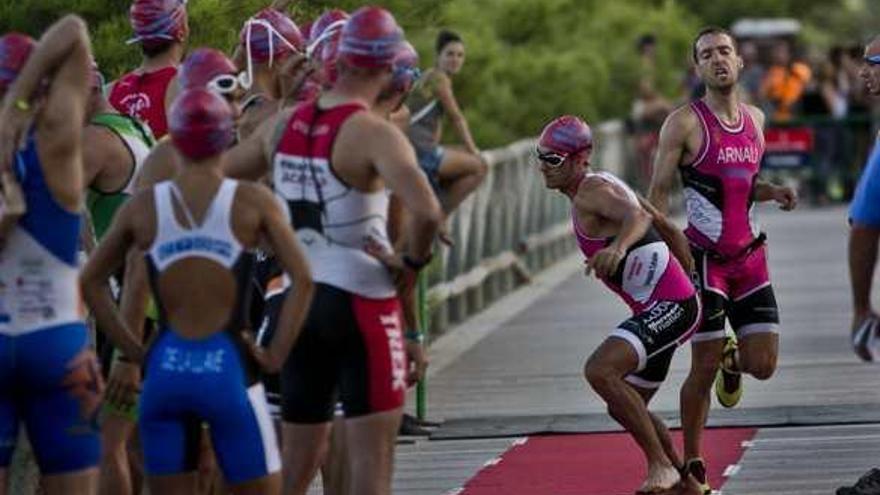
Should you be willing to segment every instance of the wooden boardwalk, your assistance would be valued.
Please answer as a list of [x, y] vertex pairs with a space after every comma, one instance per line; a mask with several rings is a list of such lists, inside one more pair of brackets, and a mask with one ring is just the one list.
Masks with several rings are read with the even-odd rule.
[[[850, 300], [846, 259], [847, 226], [845, 208], [804, 209], [789, 214], [765, 208], [759, 214], [769, 238], [771, 273], [782, 315], [781, 348], [778, 372], [768, 383], [748, 380], [740, 408], [732, 411], [713, 410], [710, 420], [715, 425], [751, 424], [761, 426], [754, 442], [723, 489], [725, 494], [830, 494], [841, 484], [852, 482], [880, 458], [880, 368], [859, 362], [849, 348], [848, 333]], [[490, 309], [502, 315], [485, 319], [503, 322], [472, 347], [433, 357], [448, 365], [433, 376], [429, 386], [429, 416], [449, 420], [435, 437], [454, 437], [458, 440], [421, 440], [398, 448], [395, 494], [452, 494], [487, 462], [503, 452], [518, 435], [544, 431], [591, 431], [613, 429], [615, 425], [603, 417], [604, 405], [585, 385], [580, 373], [586, 357], [627, 313], [626, 308], [595, 280], [581, 275], [578, 260], [568, 261], [570, 276], [527, 306], [520, 301]], [[678, 390], [689, 368], [689, 351], [683, 347], [675, 358], [669, 378], [655, 399], [654, 408], [673, 420], [677, 414]]]

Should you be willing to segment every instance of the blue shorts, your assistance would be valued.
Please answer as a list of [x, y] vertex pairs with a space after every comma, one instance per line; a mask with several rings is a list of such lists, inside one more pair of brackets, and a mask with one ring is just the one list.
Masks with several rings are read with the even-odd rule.
[[428, 178], [431, 185], [435, 192], [439, 192], [439, 170], [445, 154], [445, 149], [441, 146], [437, 146], [433, 148], [425, 149], [415, 148], [418, 164]]
[[257, 479], [280, 470], [280, 457], [273, 425], [267, 407], [263, 386], [250, 379], [245, 367], [249, 362], [242, 357], [244, 349], [224, 331], [199, 340], [183, 339], [172, 330], [163, 330], [150, 350], [146, 361], [145, 376], [139, 409], [139, 426], [147, 474], [155, 476], [170, 475], [196, 471], [202, 427], [205, 423], [210, 429], [211, 440], [222, 472], [228, 483], [237, 484]]
[[849, 218], [851, 223], [869, 227], [880, 228], [880, 144], [876, 144], [862, 173], [852, 201], [850, 205]]
[[78, 322], [51, 327], [15, 336], [0, 335], [0, 469], [9, 466], [18, 435], [19, 423], [24, 424], [42, 474], [58, 474], [77, 471], [98, 466], [100, 454], [100, 438], [96, 419], [101, 397], [101, 379], [95, 355], [89, 348], [87, 328], [84, 323]]

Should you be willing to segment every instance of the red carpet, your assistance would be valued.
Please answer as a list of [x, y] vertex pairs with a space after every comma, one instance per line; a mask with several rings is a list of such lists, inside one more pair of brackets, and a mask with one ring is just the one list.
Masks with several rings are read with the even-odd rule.
[[[642, 453], [628, 434], [620, 433], [564, 435], [530, 437], [525, 444], [513, 446], [501, 456], [500, 461], [484, 468], [466, 484], [461, 495], [614, 495], [633, 494], [644, 479], [645, 467]], [[752, 438], [757, 430], [746, 428], [706, 430], [703, 441], [711, 486], [717, 490], [723, 485], [724, 478], [722, 474], [728, 465], [737, 463], [743, 452], [741, 443]], [[676, 445], [681, 446], [681, 432], [673, 432]]]

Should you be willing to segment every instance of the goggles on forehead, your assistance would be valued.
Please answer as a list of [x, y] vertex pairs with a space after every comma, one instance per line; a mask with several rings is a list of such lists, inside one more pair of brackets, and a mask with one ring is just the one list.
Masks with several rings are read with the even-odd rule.
[[328, 25], [315, 40], [312, 41], [307, 45], [305, 55], [311, 59], [315, 52], [321, 45], [325, 41], [343, 28], [347, 22], [347, 19], [340, 19]]
[[292, 44], [267, 21], [263, 19], [249, 19], [246, 23], [247, 28], [245, 39], [245, 45], [247, 68], [247, 72], [243, 73], [239, 76], [242, 87], [249, 90], [253, 83], [253, 59], [251, 49], [252, 29], [254, 25], [262, 26], [269, 33], [268, 40], [269, 66], [272, 67], [274, 60], [274, 40], [277, 38], [292, 51], [296, 53], [301, 51]]
[[249, 76], [244, 72], [242, 72], [237, 75], [231, 74], [220, 74], [209, 81], [206, 86], [210, 90], [222, 95], [226, 95], [234, 92], [240, 88], [244, 90], [249, 89], [249, 85], [245, 84], [249, 81]]
[[549, 167], [554, 168], [560, 166], [564, 163], [568, 156], [568, 155], [550, 151], [545, 152], [539, 149], [536, 149], [537, 156], [538, 160], [548, 165]]
[[880, 54], [876, 54], [878, 55], [867, 56], [863, 59], [865, 63], [871, 66], [875, 66], [880, 65]]

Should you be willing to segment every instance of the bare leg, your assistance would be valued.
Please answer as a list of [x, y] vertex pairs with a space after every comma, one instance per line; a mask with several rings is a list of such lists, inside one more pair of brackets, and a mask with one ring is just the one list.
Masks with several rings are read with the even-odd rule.
[[128, 444], [128, 461], [132, 490], [133, 495], [139, 495], [144, 491], [143, 489], [146, 477], [144, 469], [144, 461], [143, 452], [138, 431], [135, 427], [134, 432]]
[[702, 433], [706, 422], [710, 405], [710, 394], [715, 377], [724, 343], [723, 338], [714, 340], [692, 343], [692, 362], [689, 374], [681, 388], [680, 397], [682, 424], [684, 439], [684, 460], [700, 457]]
[[751, 334], [739, 339], [739, 368], [741, 372], [749, 374], [759, 380], [768, 380], [774, 373], [777, 365], [778, 349], [778, 334], [767, 332]]
[[47, 475], [42, 477], [42, 485], [46, 495], [92, 495], [97, 493], [98, 483], [98, 468], [94, 467], [79, 471], [68, 473], [53, 475]]
[[[671, 438], [669, 431], [662, 419], [649, 410], [648, 412], [655, 430], [667, 457], [678, 470], [683, 464]], [[626, 382], [641, 396], [646, 406], [646, 407], [658, 389], [648, 389], [635, 386]], [[609, 408], [608, 413], [619, 423], [621, 423], [614, 412]]]
[[330, 447], [328, 452], [321, 467], [324, 495], [346, 495], [349, 490], [349, 479], [348, 466], [349, 462], [346, 443], [345, 420], [340, 416], [336, 416], [333, 422], [332, 431], [330, 437]]
[[148, 476], [148, 480], [149, 490], [151, 494], [168, 495], [191, 495], [197, 492], [197, 487], [198, 481], [196, 472], [189, 472], [180, 474], [164, 476]]
[[643, 399], [630, 384], [624, 381], [625, 376], [636, 369], [638, 365], [638, 355], [631, 345], [621, 338], [612, 337], [605, 340], [591, 356], [585, 367], [585, 377], [595, 391], [605, 400], [615, 417], [633, 437], [641, 448], [646, 458], [648, 466], [648, 476], [640, 490], [647, 492], [654, 490], [670, 489], [679, 482], [680, 476], [665, 453]]
[[282, 426], [283, 447], [282, 452], [283, 480], [283, 494], [288, 495], [305, 495], [325, 456], [328, 448], [328, 441], [332, 423], [328, 422], [315, 424], [294, 424], [285, 422]]
[[5, 469], [0, 469], [0, 495], [7, 495], [8, 479], [8, 470], [4, 468]]
[[439, 181], [443, 186], [443, 208], [447, 215], [454, 211], [483, 181], [488, 171], [488, 166], [480, 156], [452, 148], [446, 147], [444, 151], [444, 155], [438, 171]]
[[393, 470], [394, 452], [396, 439], [402, 414], [402, 408], [394, 410], [346, 420], [346, 438], [349, 447], [351, 495], [390, 495]]
[[127, 419], [114, 414], [106, 414], [101, 429], [102, 452], [99, 481], [99, 494], [104, 495], [131, 495], [133, 491], [132, 479], [129, 467], [129, 460], [127, 443], [135, 427], [134, 423]]

